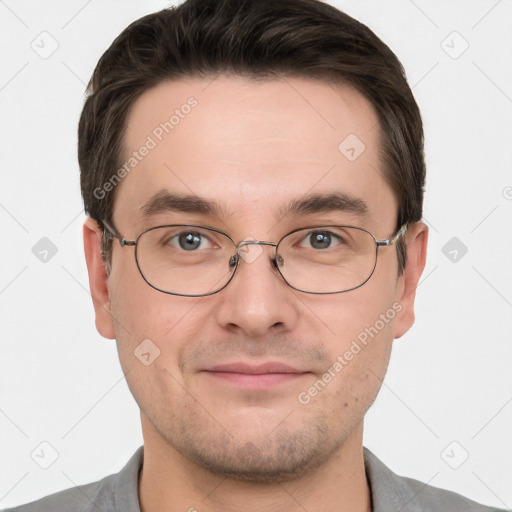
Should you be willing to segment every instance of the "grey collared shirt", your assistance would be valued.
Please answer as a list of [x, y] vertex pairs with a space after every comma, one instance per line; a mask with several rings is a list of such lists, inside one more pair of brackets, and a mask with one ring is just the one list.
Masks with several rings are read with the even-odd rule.
[[[415, 480], [398, 476], [383, 464], [378, 458], [365, 448], [364, 453], [365, 467], [371, 490], [373, 512], [496, 512], [500, 509], [481, 505], [455, 493], [430, 486]], [[138, 493], [138, 479], [143, 460], [143, 447], [140, 447], [120, 472], [106, 477], [97, 482], [76, 487], [56, 493], [28, 504], [6, 510], [5, 512], [140, 512]]]

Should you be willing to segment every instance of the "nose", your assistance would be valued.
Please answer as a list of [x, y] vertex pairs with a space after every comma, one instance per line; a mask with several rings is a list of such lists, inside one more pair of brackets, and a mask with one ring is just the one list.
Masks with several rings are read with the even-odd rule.
[[274, 266], [273, 259], [275, 244], [268, 242], [242, 242], [238, 247], [238, 267], [235, 275], [229, 285], [218, 294], [220, 301], [215, 310], [216, 320], [222, 328], [236, 334], [241, 334], [254, 338], [292, 331], [297, 323], [298, 318], [297, 301], [294, 290], [286, 284]]

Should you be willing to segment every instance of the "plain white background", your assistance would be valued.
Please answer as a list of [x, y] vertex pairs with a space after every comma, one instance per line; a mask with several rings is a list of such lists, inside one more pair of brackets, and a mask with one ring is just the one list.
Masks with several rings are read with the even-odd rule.
[[[452, 1], [401, 0], [391, 1], [346, 0], [334, 4], [371, 27], [395, 52], [402, 61], [424, 117], [428, 171], [425, 218], [430, 227], [429, 261], [418, 291], [416, 325], [403, 339], [396, 341], [390, 369], [379, 397], [366, 419], [365, 444], [395, 471], [498, 507], [512, 508], [512, 401], [511, 292], [512, 128], [512, 4], [510, 0]], [[0, 77], [1, 261], [0, 270], [1, 390], [0, 415], [0, 507], [17, 505], [68, 487], [93, 481], [120, 469], [142, 441], [137, 407], [129, 392], [118, 363], [114, 342], [102, 339], [95, 329], [81, 238], [83, 216], [76, 153], [76, 132], [86, 84], [98, 59], [122, 29], [136, 18], [169, 5], [164, 1], [1, 1], [0, 6], [1, 73]], [[31, 249], [46, 236], [58, 251], [44, 264]], [[46, 470], [39, 466], [50, 463], [54, 454], [57, 458]], [[46, 460], [36, 458], [44, 451]]]

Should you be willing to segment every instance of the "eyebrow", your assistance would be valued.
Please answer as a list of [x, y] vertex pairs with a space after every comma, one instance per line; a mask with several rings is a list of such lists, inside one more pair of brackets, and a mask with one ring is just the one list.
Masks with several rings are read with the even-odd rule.
[[[368, 208], [364, 200], [342, 192], [312, 194], [293, 200], [284, 207], [280, 208], [277, 213], [281, 218], [291, 214], [301, 215], [339, 211], [351, 213], [361, 216], [367, 214]], [[163, 189], [152, 196], [140, 209], [144, 217], [148, 217], [169, 211], [200, 214], [221, 217], [228, 217], [228, 212], [218, 202], [202, 198], [196, 195], [175, 194]]]
[[165, 190], [161, 190], [155, 194], [143, 205], [139, 208], [142, 212], [143, 216], [147, 217], [170, 211], [189, 213], [195, 213], [207, 215], [220, 216], [225, 212], [216, 201], [207, 200], [195, 195], [184, 195], [171, 193]]
[[342, 192], [334, 192], [323, 194], [314, 194], [308, 195], [299, 199], [292, 200], [285, 208], [280, 209], [279, 213], [282, 217], [291, 214], [306, 214], [330, 212], [338, 211], [352, 213], [361, 216], [367, 215], [368, 208], [365, 202], [361, 199]]

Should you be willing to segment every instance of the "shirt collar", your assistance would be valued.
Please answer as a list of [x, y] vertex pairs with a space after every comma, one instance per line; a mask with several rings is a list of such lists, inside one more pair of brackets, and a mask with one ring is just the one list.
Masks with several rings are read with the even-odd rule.
[[[416, 509], [411, 503], [419, 492], [413, 492], [410, 486], [405, 484], [404, 479], [396, 475], [386, 466], [368, 449], [364, 447], [364, 458], [366, 474], [371, 494], [372, 512], [388, 512], [392, 510], [402, 510], [409, 505], [408, 512]], [[141, 512], [140, 508], [138, 492], [139, 475], [142, 468], [144, 448], [140, 446], [121, 471], [117, 475], [113, 483], [111, 508], [112, 512]]]

